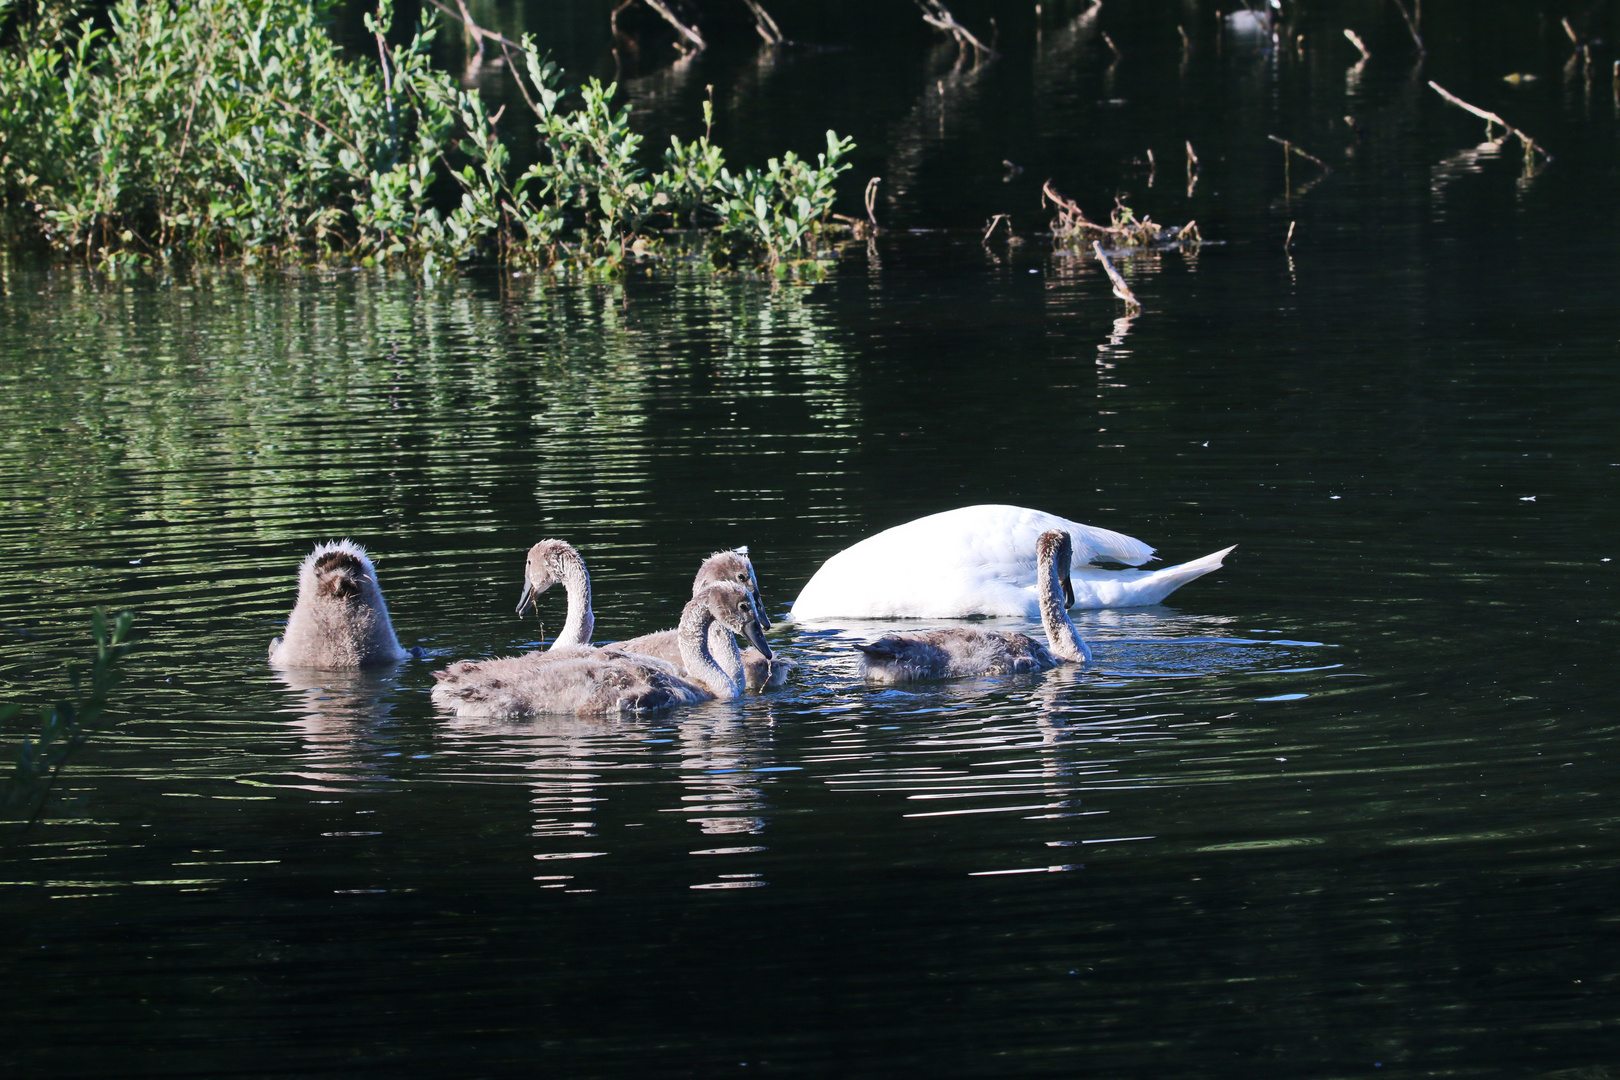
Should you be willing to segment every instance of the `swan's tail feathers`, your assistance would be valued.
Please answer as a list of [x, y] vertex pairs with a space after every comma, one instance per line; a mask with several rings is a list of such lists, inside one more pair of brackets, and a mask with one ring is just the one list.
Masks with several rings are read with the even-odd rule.
[[1156, 604], [1180, 587], [1221, 567], [1225, 557], [1233, 551], [1237, 545], [1232, 546], [1194, 560], [1148, 573], [1137, 583], [1141, 590], [1138, 598], [1133, 598], [1135, 605]]
[[1075, 545], [1073, 565], [1080, 566], [1099, 560], [1107, 560], [1130, 566], [1140, 565], [1154, 558], [1155, 548], [1131, 536], [1091, 526], [1071, 522], [1068, 527]]

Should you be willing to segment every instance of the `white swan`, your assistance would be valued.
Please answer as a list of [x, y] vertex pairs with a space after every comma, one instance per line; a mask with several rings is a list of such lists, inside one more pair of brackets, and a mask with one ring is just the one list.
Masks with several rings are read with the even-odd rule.
[[[754, 647], [739, 652], [735, 639], [722, 623], [717, 622], [710, 627], [709, 647], [718, 664], [750, 691], [779, 688], [797, 666], [793, 661], [778, 657], [767, 657]], [[768, 628], [770, 624], [747, 549], [741, 548], [715, 553], [703, 561], [695, 577], [693, 587], [694, 596], [707, 586], [722, 581], [734, 581], [746, 587], [753, 597], [761, 624]], [[658, 657], [672, 663], [681, 664], [677, 630], [665, 630], [619, 642], [614, 647], [625, 651]]]
[[594, 628], [590, 578], [586, 565], [576, 549], [565, 541], [547, 538], [534, 545], [527, 554], [523, 588], [517, 608], [518, 615], [522, 616], [527, 608], [534, 607], [538, 616], [538, 597], [554, 584], [561, 583], [566, 593], [567, 609], [564, 626], [551, 643], [552, 649], [574, 645], [588, 645]]
[[1074, 551], [1071, 573], [1077, 608], [1128, 607], [1158, 603], [1180, 586], [1221, 566], [1233, 546], [1193, 561], [1153, 571], [1112, 570], [1086, 565], [1099, 558], [1134, 566], [1152, 559], [1154, 549], [1131, 537], [1071, 521], [1042, 511], [1003, 505], [976, 505], [923, 517], [871, 536], [830, 557], [806, 584], [791, 608], [796, 620], [864, 618], [960, 618], [978, 615], [1035, 617], [1039, 611], [1034, 553], [1036, 538], [1047, 529], [1064, 529], [1072, 536]]
[[300, 566], [297, 599], [282, 636], [271, 641], [269, 648], [269, 664], [278, 668], [348, 669], [395, 663], [408, 656], [397, 640], [372, 563], [361, 546], [347, 539], [318, 544]]
[[1040, 576], [1036, 594], [1049, 645], [1044, 646], [1027, 634], [962, 626], [888, 635], [874, 642], [854, 646], [862, 652], [861, 673], [869, 681], [887, 683], [981, 675], [999, 675], [1046, 670], [1063, 663], [1087, 663], [1092, 652], [1078, 634], [1066, 608], [1074, 600], [1068, 569], [1073, 559], [1073, 541], [1068, 531], [1052, 528], [1039, 536], [1034, 554]]
[[714, 698], [733, 699], [742, 692], [739, 684], [714, 662], [707, 641], [710, 625], [717, 621], [748, 638], [768, 659], [771, 654], [749, 590], [731, 581], [709, 586], [685, 605], [678, 631], [684, 672], [659, 659], [615, 649], [570, 645], [520, 656], [460, 662], [434, 674], [437, 682], [430, 696], [436, 704], [454, 710], [459, 717], [510, 718], [555, 713], [620, 715], [653, 711]]

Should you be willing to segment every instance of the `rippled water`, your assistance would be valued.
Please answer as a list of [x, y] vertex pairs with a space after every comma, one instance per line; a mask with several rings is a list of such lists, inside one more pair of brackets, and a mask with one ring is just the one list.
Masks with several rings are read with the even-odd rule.
[[[42, 825], [0, 848], [1, 1063], [18, 1075], [582, 1075], [1611, 1076], [1616, 1070], [1615, 573], [1617, 430], [1613, 107], [1551, 66], [1520, 103], [1559, 159], [1527, 178], [1510, 150], [1461, 156], [1478, 130], [1424, 104], [1393, 59], [1347, 86], [1333, 21], [1383, 9], [1349, 4], [1313, 25], [1300, 61], [1226, 39], [1186, 76], [1205, 98], [1240, 96], [1253, 113], [1202, 116], [1255, 156], [1209, 154], [1199, 218], [1217, 244], [1132, 265], [1147, 313], [1127, 321], [1092, 264], [1041, 242], [982, 247], [977, 231], [886, 235], [809, 288], [696, 277], [575, 285], [488, 273], [427, 285], [375, 274], [199, 275], [117, 282], [0, 263], [0, 678], [6, 700], [40, 701], [82, 647], [88, 606], [135, 608], [141, 634], [118, 728], [75, 760]], [[671, 625], [703, 555], [748, 543], [777, 616], [823, 558], [864, 534], [927, 512], [985, 500], [1036, 506], [1143, 537], [1170, 563], [1239, 543], [1227, 566], [1154, 608], [1081, 614], [1097, 662], [1086, 670], [891, 689], [861, 685], [849, 643], [884, 626], [775, 626], [772, 642], [802, 668], [784, 691], [632, 721], [461, 722], [431, 708], [431, 671], [446, 660], [530, 647], [561, 625], [560, 598], [546, 597], [542, 624], [514, 616], [524, 549], [544, 535], [571, 539], [591, 562], [601, 641]], [[314, 541], [343, 534], [369, 545], [403, 641], [429, 658], [311, 685], [267, 668], [263, 651], [291, 606], [293, 569]], [[921, 224], [970, 226], [1000, 207], [1000, 172], [948, 185], [951, 148], [903, 125], [864, 135], [872, 161], [922, 162], [891, 212]], [[1264, 134], [1288, 119], [1328, 147], [1327, 120], [1375, 96], [1389, 125], [1308, 192], [1286, 187]], [[1108, 58], [1065, 15], [1044, 25], [1055, 98], [1096, 110]], [[1546, 34], [1513, 55], [1509, 19], [1479, 62], [1520, 67], [1558, 50]], [[924, 115], [987, 131], [1005, 87]], [[1176, 84], [1174, 49], [1113, 77]], [[1136, 5], [1116, 38], [1135, 57], [1153, 14]], [[1029, 55], [1009, 52], [982, 80], [1028, 78]], [[875, 92], [873, 109], [911, 116], [904, 94]], [[1438, 43], [1467, 13], [1429, 12]], [[659, 74], [630, 88], [661, 106]]]

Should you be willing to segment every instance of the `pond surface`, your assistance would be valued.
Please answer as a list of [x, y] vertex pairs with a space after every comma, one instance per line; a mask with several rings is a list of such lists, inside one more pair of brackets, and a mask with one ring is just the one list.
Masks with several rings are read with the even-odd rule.
[[[797, 129], [855, 131], [863, 150], [843, 210], [880, 174], [890, 232], [848, 251], [828, 282], [800, 287], [683, 274], [613, 283], [558, 283], [485, 270], [440, 283], [364, 273], [159, 276], [120, 282], [0, 262], [0, 680], [4, 699], [38, 703], [62, 686], [94, 605], [137, 610], [141, 643], [115, 701], [128, 718], [75, 759], [39, 827], [0, 848], [0, 1065], [16, 1076], [1551, 1076], [1620, 1076], [1620, 833], [1615, 584], [1620, 557], [1615, 107], [1608, 79], [1567, 73], [1559, 11], [1509, 8], [1479, 31], [1470, 5], [1430, 5], [1424, 72], [1391, 5], [1313, 9], [1298, 49], [1223, 30], [1208, 5], [1182, 4], [1190, 57], [1148, 5], [1111, 5], [1085, 25], [1082, 5], [1003, 17], [1002, 58], [961, 72], [925, 38], [794, 57], [782, 83], [744, 83], [762, 62], [734, 48], [628, 83], [652, 134], [669, 100], [716, 81], [723, 126], [762, 155]], [[1096, 663], [1037, 676], [881, 689], [860, 684], [850, 642], [876, 631], [780, 618], [821, 560], [871, 531], [979, 501], [1034, 506], [1143, 538], [1170, 564], [1238, 543], [1225, 568], [1150, 608], [1078, 614]], [[547, 596], [541, 624], [514, 616], [524, 550], [547, 535], [571, 540], [591, 564], [602, 642], [672, 625], [701, 557], [749, 544], [795, 680], [782, 691], [633, 721], [461, 722], [432, 708], [431, 671], [451, 660], [531, 648], [561, 625], [561, 597]], [[429, 658], [314, 685], [269, 670], [264, 650], [292, 605], [294, 568], [314, 542], [343, 535], [370, 547], [403, 641]], [[1046, 178], [1100, 219], [1119, 187], [1158, 221], [1199, 220], [1206, 246], [1122, 261], [1146, 310], [1130, 320], [1093, 261], [1039, 236]], [[1428, 77], [1526, 127], [1557, 159], [1531, 171], [1423, 85]], [[1296, 140], [1334, 168], [1283, 162], [1268, 133]], [[1005, 211], [1023, 243], [979, 240], [985, 219]], [[1361, 25], [1375, 58], [1357, 73], [1342, 26]], [[1190, 139], [1203, 164], [1191, 195], [1179, 147]]]

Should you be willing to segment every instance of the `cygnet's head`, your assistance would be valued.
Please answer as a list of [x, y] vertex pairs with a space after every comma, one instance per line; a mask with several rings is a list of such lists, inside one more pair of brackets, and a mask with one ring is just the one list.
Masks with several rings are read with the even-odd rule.
[[764, 636], [764, 623], [759, 614], [754, 595], [748, 588], [734, 581], [720, 581], [704, 587], [696, 592], [690, 605], [703, 604], [718, 622], [734, 633], [742, 636], [768, 660], [774, 655]]
[[344, 603], [381, 605], [382, 596], [373, 565], [363, 547], [346, 539], [319, 544], [300, 566], [300, 594], [313, 600]]
[[1036, 559], [1038, 567], [1045, 567], [1055, 559], [1066, 608], [1072, 606], [1076, 602], [1071, 577], [1071, 566], [1073, 558], [1073, 539], [1066, 530], [1051, 529], [1042, 533], [1037, 540]]
[[588, 581], [588, 576], [578, 552], [567, 542], [555, 539], [546, 539], [534, 545], [528, 553], [525, 565], [524, 584], [516, 612], [521, 616], [530, 607], [538, 607], [538, 597], [548, 589], [564, 580], [566, 570], [571, 566]]
[[715, 583], [728, 582], [739, 584], [748, 590], [756, 607], [758, 617], [763, 626], [768, 629], [772, 625], [759, 589], [751, 561], [745, 548], [716, 552], [703, 562], [694, 581], [693, 592], [694, 596], [704, 588]]

